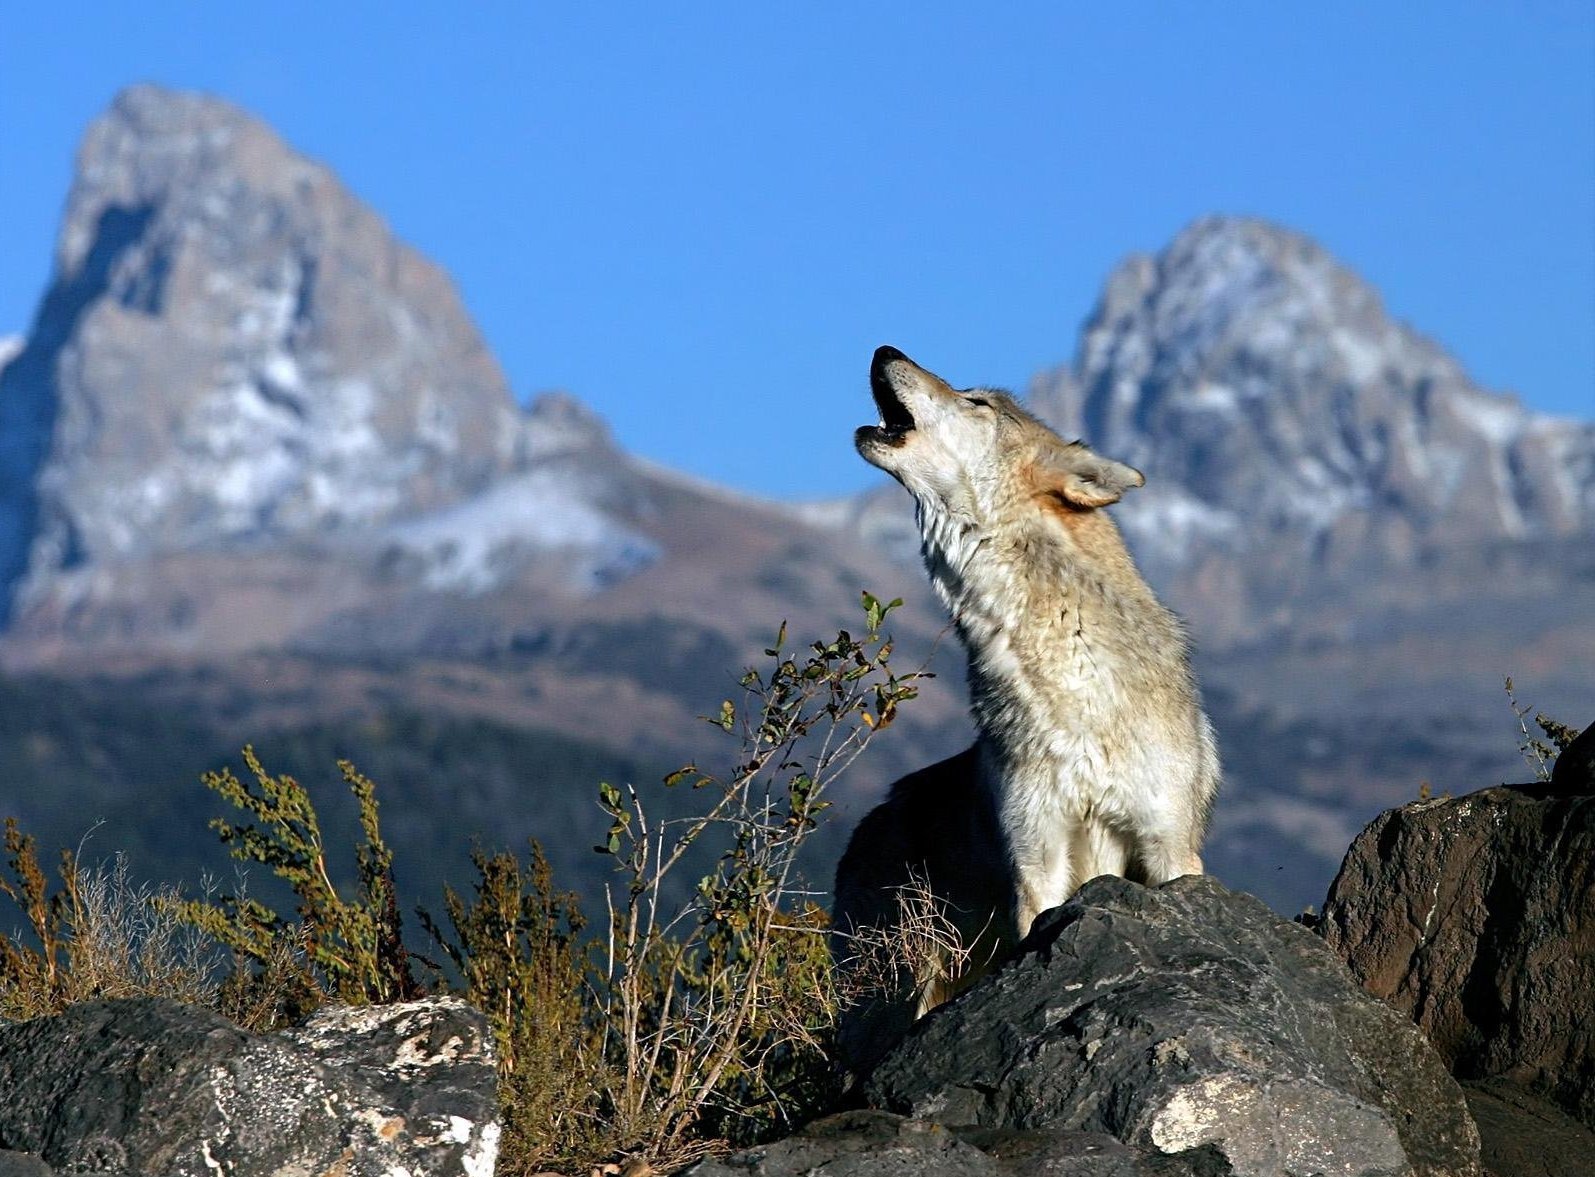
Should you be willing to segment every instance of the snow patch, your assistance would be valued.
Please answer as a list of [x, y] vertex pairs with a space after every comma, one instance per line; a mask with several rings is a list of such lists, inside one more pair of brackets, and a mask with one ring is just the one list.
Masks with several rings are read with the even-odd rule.
[[440, 397], [435, 389], [428, 387], [421, 393], [417, 410], [416, 435], [425, 444], [443, 454], [450, 455], [456, 453], [459, 447], [457, 425], [454, 414], [446, 401]]
[[1234, 537], [1239, 533], [1241, 521], [1234, 512], [1204, 502], [1180, 488], [1167, 486], [1138, 492], [1124, 503], [1119, 516], [1125, 528], [1140, 546], [1168, 559], [1179, 559], [1199, 540]]
[[304, 388], [304, 382], [297, 359], [286, 352], [276, 351], [267, 356], [259, 366], [260, 374], [277, 389], [290, 392], [298, 392]]
[[654, 562], [661, 553], [652, 541], [608, 516], [573, 489], [569, 478], [547, 470], [536, 470], [504, 481], [468, 501], [388, 529], [389, 540], [424, 560], [423, 582], [430, 588], [480, 595], [502, 584], [507, 564], [515, 554], [566, 551], [578, 554], [570, 569], [574, 587], [593, 592]]
[[1239, 411], [1240, 401], [1239, 394], [1232, 388], [1222, 384], [1203, 382], [1190, 392], [1182, 401], [1183, 406], [1224, 415], [1233, 415]]
[[1533, 419], [1533, 415], [1511, 400], [1480, 394], [1464, 394], [1451, 397], [1448, 407], [1462, 422], [1495, 446], [1509, 446], [1518, 439]]
[[1350, 379], [1357, 384], [1369, 383], [1380, 377], [1384, 370], [1389, 352], [1387, 347], [1381, 340], [1371, 339], [1362, 333], [1342, 328], [1334, 331], [1331, 336], [1331, 346], [1342, 362]]

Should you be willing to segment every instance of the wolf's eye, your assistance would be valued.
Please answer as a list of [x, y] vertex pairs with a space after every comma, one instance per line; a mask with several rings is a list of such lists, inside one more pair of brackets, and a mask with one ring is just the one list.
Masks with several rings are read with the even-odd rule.
[[991, 403], [983, 398], [973, 396], [965, 397], [967, 403], [977, 406], [991, 408]]

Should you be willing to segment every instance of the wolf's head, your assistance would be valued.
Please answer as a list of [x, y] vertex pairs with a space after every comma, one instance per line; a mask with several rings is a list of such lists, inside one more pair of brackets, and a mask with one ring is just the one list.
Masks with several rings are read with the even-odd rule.
[[857, 429], [854, 441], [860, 455], [901, 482], [918, 501], [922, 510], [974, 527], [993, 526], [1037, 505], [1070, 511], [1090, 511], [1117, 501], [1125, 490], [1145, 484], [1142, 473], [1094, 453], [1082, 442], [1066, 442], [1018, 405], [1007, 393], [983, 389], [956, 390], [891, 346], [877, 349], [871, 368], [871, 388], [882, 423]]

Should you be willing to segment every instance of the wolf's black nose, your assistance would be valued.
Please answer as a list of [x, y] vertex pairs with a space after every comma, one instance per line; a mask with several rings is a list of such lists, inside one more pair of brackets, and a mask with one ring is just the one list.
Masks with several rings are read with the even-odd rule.
[[872, 362], [872, 369], [878, 370], [894, 360], [907, 360], [905, 354], [895, 347], [886, 345], [876, 348]]

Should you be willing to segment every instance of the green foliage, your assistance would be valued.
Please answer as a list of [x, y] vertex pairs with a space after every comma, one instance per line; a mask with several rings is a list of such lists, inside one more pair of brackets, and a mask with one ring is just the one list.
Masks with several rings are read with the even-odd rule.
[[587, 925], [575, 895], [555, 888], [552, 871], [540, 845], [532, 843], [529, 870], [513, 854], [473, 855], [479, 878], [468, 901], [451, 889], [445, 891], [446, 932], [425, 912], [420, 913], [423, 926], [451, 963], [467, 996], [490, 1016], [498, 1055], [504, 1136], [499, 1159], [501, 1172], [540, 1172], [552, 1165], [578, 1165], [607, 1151], [605, 1124], [593, 1114], [595, 1080], [604, 1070], [602, 1031], [594, 1015], [592, 948], [583, 934]]
[[[836, 1073], [827, 1054], [836, 1009], [823, 912], [812, 903], [798, 873], [798, 854], [827, 809], [826, 789], [915, 693], [915, 674], [896, 675], [880, 625], [897, 604], [864, 595], [867, 632], [788, 651], [784, 627], [767, 653], [771, 666], [744, 674], [742, 701], [724, 700], [706, 722], [737, 738], [741, 750], [723, 778], [689, 764], [664, 779], [667, 790], [685, 786], [707, 798], [699, 814], [654, 820], [658, 797], [646, 798], [633, 786], [599, 785], [598, 801], [610, 824], [597, 851], [613, 860], [616, 873], [599, 936], [587, 940], [575, 896], [558, 891], [537, 846], [528, 872], [510, 855], [475, 856], [479, 879], [470, 896], [446, 895], [448, 931], [422, 916], [470, 999], [490, 1013], [499, 1045], [505, 1131], [500, 1164], [506, 1173], [583, 1169], [602, 1160], [640, 1156], [665, 1171], [734, 1143], [750, 1143], [790, 1128], [835, 1098]], [[706, 846], [714, 851], [709, 870], [675, 902], [672, 874], [696, 867]]]
[[[725, 1138], [742, 1143], [793, 1125], [829, 1093], [826, 1049], [836, 1010], [820, 912], [809, 902], [798, 871], [798, 854], [829, 804], [825, 793], [876, 733], [891, 724], [901, 703], [915, 696], [917, 674], [898, 675], [890, 665], [891, 643], [879, 627], [900, 600], [885, 604], [865, 592], [866, 635], [856, 639], [847, 630], [796, 653], [787, 649], [785, 625], [766, 654], [772, 666], [745, 672], [741, 705], [726, 699], [709, 723], [740, 738], [741, 755], [723, 779], [688, 764], [665, 780], [668, 787], [687, 782], [713, 799], [702, 816], [652, 825], [638, 791], [601, 785], [600, 804], [612, 821], [601, 851], [614, 859], [621, 882], [611, 890], [602, 995], [606, 1050], [614, 1069], [604, 1095], [605, 1108], [624, 1146], [676, 1163]], [[700, 838], [720, 837], [721, 854], [683, 906], [666, 903], [664, 885]]]
[[350, 1005], [404, 1001], [424, 992], [411, 970], [411, 956], [404, 946], [392, 870], [392, 855], [381, 835], [374, 783], [346, 760], [337, 765], [358, 806], [363, 840], [356, 848], [357, 884], [353, 900], [342, 898], [329, 873], [318, 815], [304, 787], [291, 776], [271, 776], [249, 746], [242, 753], [250, 778], [241, 781], [230, 767], [204, 775], [206, 786], [256, 822], [238, 825], [219, 817], [210, 823], [236, 859], [265, 865], [291, 888], [297, 899], [298, 922], [291, 922], [238, 888], [217, 902], [187, 899], [176, 904], [181, 919], [213, 937], [265, 976], [285, 967], [284, 943], [297, 944], [302, 963], [297, 982], [288, 987], [302, 1000], [320, 993]]

